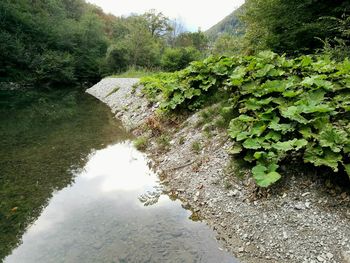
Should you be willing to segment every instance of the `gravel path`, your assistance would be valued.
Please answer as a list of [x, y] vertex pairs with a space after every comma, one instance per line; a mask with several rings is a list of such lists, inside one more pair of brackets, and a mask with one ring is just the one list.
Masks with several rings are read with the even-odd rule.
[[[208, 139], [203, 131], [202, 127], [198, 127], [199, 114], [197, 113], [188, 118], [180, 127], [170, 128], [167, 132], [171, 134], [170, 149], [166, 151], [160, 151], [155, 138], [151, 138], [149, 146], [146, 151], [154, 162], [155, 168], [161, 173], [165, 190], [183, 200], [184, 206], [189, 207], [208, 223], [216, 231], [218, 240], [242, 262], [300, 262], [311, 263], [321, 262], [350, 263], [350, 200], [349, 193], [339, 187], [326, 189], [325, 182], [316, 176], [305, 175], [291, 176], [269, 191], [258, 190], [249, 176], [245, 175], [241, 178], [232, 174], [232, 170], [226, 168], [231, 159], [226, 150], [231, 145], [223, 131], [214, 130], [214, 136]], [[143, 132], [140, 128], [146, 120], [152, 117], [156, 107], [151, 105], [142, 95], [137, 85], [138, 79], [107, 78], [86, 91], [107, 104], [128, 129], [139, 135]], [[200, 153], [193, 153], [193, 142], [201, 145]]]

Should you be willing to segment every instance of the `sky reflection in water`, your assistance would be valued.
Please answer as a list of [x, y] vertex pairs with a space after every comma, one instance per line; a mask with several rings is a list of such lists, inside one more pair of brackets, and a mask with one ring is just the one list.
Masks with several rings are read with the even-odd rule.
[[130, 142], [112, 145], [91, 154], [85, 167], [77, 176], [74, 184], [54, 194], [49, 204], [38, 219], [27, 231], [23, 237], [23, 244], [14, 250], [12, 254], [5, 259], [5, 263], [20, 262], [119, 262], [223, 262], [236, 262], [234, 259], [219, 249], [212, 232], [204, 223], [194, 222], [188, 219], [191, 213], [183, 209], [179, 201], [171, 201], [166, 195], [162, 195], [155, 205], [145, 207], [139, 200], [140, 196], [149, 191], [156, 191], [159, 187], [156, 175], [150, 171], [147, 165], [147, 160], [143, 154], [134, 149]]

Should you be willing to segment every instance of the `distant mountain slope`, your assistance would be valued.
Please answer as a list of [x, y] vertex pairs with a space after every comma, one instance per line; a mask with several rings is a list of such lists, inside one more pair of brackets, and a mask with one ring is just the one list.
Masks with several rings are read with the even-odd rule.
[[242, 24], [239, 19], [238, 17], [239, 15], [242, 11], [242, 7], [240, 7], [227, 16], [222, 20], [218, 23], [210, 28], [205, 33], [209, 38], [210, 39], [215, 40], [220, 34], [225, 33], [231, 34], [234, 35], [241, 34], [242, 28]]

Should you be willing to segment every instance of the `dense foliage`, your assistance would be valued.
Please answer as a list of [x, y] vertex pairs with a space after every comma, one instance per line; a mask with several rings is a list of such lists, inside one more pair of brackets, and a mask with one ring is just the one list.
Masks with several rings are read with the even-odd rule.
[[350, 2], [343, 0], [329, 1], [331, 0], [311, 0], [307, 1], [301, 0], [284, 1], [280, 0], [269, 0], [265, 1], [255, 0], [247, 0], [242, 6], [210, 29], [205, 32], [212, 41], [212, 54], [230, 55], [242, 53], [249, 54], [255, 54], [262, 50], [268, 49], [281, 54], [287, 53], [288, 55], [297, 56], [301, 54], [310, 54], [319, 52], [321, 50], [326, 53], [331, 55], [336, 59], [342, 60], [350, 54], [349, 44], [350, 38], [349, 32], [350, 10]]
[[192, 47], [182, 48], [184, 47], [180, 48], [170, 48], [166, 49], [161, 59], [161, 66], [164, 70], [169, 71], [174, 71], [182, 69], [189, 65], [190, 62], [200, 59], [201, 55], [200, 51]]
[[86, 4], [83, 0], [61, 1], [36, 1], [22, 0], [18, 1], [2, 0], [0, 4], [0, 81], [34, 81], [50, 83], [62, 82], [67, 83], [77, 80], [84, 81], [98, 77], [100, 60], [104, 56], [107, 44], [103, 21], [102, 12], [99, 8]]
[[198, 109], [215, 95], [230, 94], [226, 111], [231, 111], [237, 116], [230, 121], [228, 134], [236, 142], [230, 153], [243, 155], [245, 160], [254, 163], [253, 175], [258, 185], [266, 187], [279, 180], [281, 176], [278, 170], [280, 162], [292, 156], [299, 157], [306, 163], [310, 163], [316, 166], [326, 166], [337, 172], [341, 169], [350, 174], [350, 62], [347, 58], [341, 62], [336, 62], [324, 56], [302, 56], [292, 60], [267, 51], [255, 56], [211, 57], [202, 61], [194, 62], [184, 70], [170, 74], [162, 74], [142, 79], [144, 86], [144, 91], [149, 98], [160, 101], [160, 108], [163, 112]]
[[340, 18], [344, 15], [350, 15], [350, 2], [346, 0], [292, 0], [288, 1], [278, 0], [268, 0], [264, 1], [256, 0], [247, 0], [243, 7], [244, 13], [240, 18], [246, 26], [246, 32], [245, 39], [247, 48], [252, 51], [262, 49], [270, 49], [281, 54], [286, 53], [291, 54], [312, 53], [324, 46], [319, 39], [334, 38], [339, 36], [339, 32], [334, 31], [334, 20], [322, 19], [328, 17]]

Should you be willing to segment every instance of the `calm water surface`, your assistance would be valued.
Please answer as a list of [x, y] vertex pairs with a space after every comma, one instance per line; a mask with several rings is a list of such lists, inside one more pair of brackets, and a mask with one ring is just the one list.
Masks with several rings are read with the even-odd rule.
[[149, 169], [146, 157], [132, 146], [131, 138], [109, 112], [108, 108], [87, 95], [76, 92], [59, 91], [51, 93], [36, 92], [0, 91], [0, 133], [1, 137], [0, 162], [0, 205], [0, 256], [5, 263], [20, 262], [142, 262], [236, 262], [232, 257], [220, 250], [212, 232], [204, 223], [190, 221], [191, 212], [182, 208], [180, 201], [172, 201], [167, 195], [163, 195], [155, 174]]

